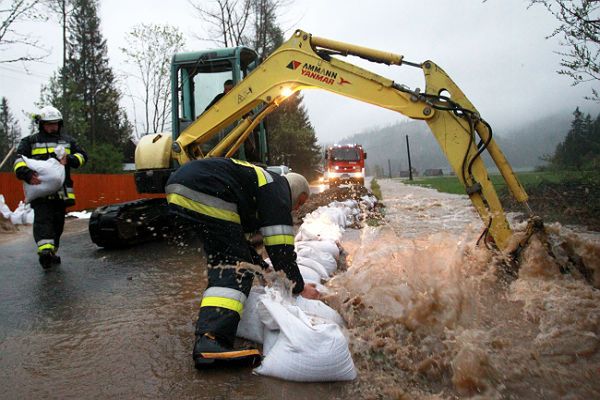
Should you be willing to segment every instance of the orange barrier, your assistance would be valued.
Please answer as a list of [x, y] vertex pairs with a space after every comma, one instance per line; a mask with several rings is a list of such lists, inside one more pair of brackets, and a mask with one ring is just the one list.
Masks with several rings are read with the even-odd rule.
[[[163, 197], [164, 195], [157, 194], [155, 195], [139, 194], [136, 190], [133, 174], [72, 174], [76, 199], [76, 205], [67, 209], [70, 211], [76, 211], [96, 208], [105, 205], [124, 202], [142, 198]], [[22, 181], [20, 181], [15, 177], [14, 173], [5, 172], [0, 174], [0, 194], [4, 195], [5, 201], [11, 210], [15, 209], [20, 201], [24, 201]]]

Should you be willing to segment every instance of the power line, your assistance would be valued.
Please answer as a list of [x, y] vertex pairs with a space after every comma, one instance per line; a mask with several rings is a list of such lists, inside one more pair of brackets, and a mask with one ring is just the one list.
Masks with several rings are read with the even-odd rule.
[[45, 79], [51, 79], [49, 78], [52, 76], [41, 73], [33, 72], [29, 72], [22, 70], [14, 68], [9, 67], [4, 65], [0, 65], [0, 69], [1, 69], [14, 73], [28, 76], [32, 76]]

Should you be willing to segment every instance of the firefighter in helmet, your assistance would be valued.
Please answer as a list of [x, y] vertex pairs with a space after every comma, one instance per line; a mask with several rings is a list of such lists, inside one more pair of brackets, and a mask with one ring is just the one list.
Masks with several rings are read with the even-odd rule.
[[70, 176], [70, 169], [82, 167], [88, 161], [88, 156], [84, 149], [78, 145], [74, 139], [62, 131], [63, 119], [59, 110], [52, 106], [44, 106], [35, 118], [38, 124], [38, 132], [22, 139], [17, 147], [17, 157], [14, 163], [14, 170], [18, 179], [22, 180], [32, 185], [37, 185], [41, 183], [38, 173], [28, 167], [23, 157], [39, 160], [46, 160], [52, 157], [59, 159], [54, 150], [61, 145], [66, 151], [66, 155], [59, 160], [65, 168], [65, 180], [62, 187], [55, 193], [31, 201], [31, 206], [34, 211], [33, 235], [37, 246], [37, 252], [41, 266], [46, 269], [62, 261], [57, 254], [64, 225], [66, 208], [75, 204], [75, 194], [73, 190], [73, 183]]
[[178, 168], [170, 177], [166, 186], [167, 200], [172, 211], [192, 223], [202, 240], [208, 263], [208, 286], [203, 295], [195, 331], [196, 336], [193, 353], [196, 369], [211, 365], [218, 361], [229, 361], [259, 355], [249, 350], [240, 351], [233, 349], [233, 343], [246, 298], [249, 294], [255, 273], [243, 266], [242, 262], [266, 267], [265, 263], [246, 239], [246, 234], [259, 231], [274, 269], [283, 271], [292, 284], [292, 292], [313, 299], [319, 298], [319, 293], [313, 284], [305, 284], [297, 266], [294, 245], [294, 235], [291, 211], [304, 203], [310, 195], [309, 184], [301, 174], [289, 173], [284, 177], [247, 162], [229, 158], [208, 158], [189, 162]]

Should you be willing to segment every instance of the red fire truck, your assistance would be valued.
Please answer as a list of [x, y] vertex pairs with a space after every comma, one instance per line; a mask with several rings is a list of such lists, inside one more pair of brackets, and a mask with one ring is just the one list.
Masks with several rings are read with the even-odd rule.
[[361, 145], [353, 144], [347, 144], [343, 145], [336, 145], [328, 147], [325, 153], [325, 178], [328, 182], [330, 187], [334, 187], [340, 184], [345, 183], [364, 185], [365, 169], [365, 161], [367, 157], [367, 153], [363, 149]]

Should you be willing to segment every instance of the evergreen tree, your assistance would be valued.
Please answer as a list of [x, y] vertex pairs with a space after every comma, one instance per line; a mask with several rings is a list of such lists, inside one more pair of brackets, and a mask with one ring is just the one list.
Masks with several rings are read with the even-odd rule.
[[119, 104], [121, 93], [117, 90], [114, 74], [108, 63], [107, 44], [100, 31], [100, 20], [97, 14], [97, 0], [71, 0], [72, 9], [68, 16], [67, 27], [67, 55], [65, 64], [42, 91], [40, 106], [51, 104], [60, 108], [64, 118], [64, 129], [86, 148], [90, 156], [90, 160], [82, 172], [104, 172], [121, 170], [122, 148], [133, 131], [124, 111]]
[[550, 159], [553, 166], [560, 168], [574, 168], [580, 170], [598, 162], [600, 151], [600, 122], [598, 118], [594, 122], [589, 114], [585, 115], [577, 108], [574, 112], [571, 127], [564, 140], [557, 145], [554, 155]]
[[[8, 154], [12, 147], [17, 145], [21, 137], [21, 130], [14, 116], [10, 110], [7, 99], [3, 96], [0, 102], [0, 163], [4, 158]], [[9, 159], [2, 167], [1, 171], [8, 171], [12, 170], [12, 163]]]
[[302, 97], [298, 94], [294, 94], [281, 104], [278, 110], [267, 117], [267, 125], [269, 136], [271, 164], [285, 164], [291, 166], [295, 172], [301, 173], [310, 179], [316, 176], [321, 156], [321, 149], [317, 142], [314, 131], [305, 109], [302, 105]]
[[121, 95], [116, 88], [114, 75], [108, 63], [106, 40], [102, 36], [100, 29], [100, 21], [97, 15], [97, 0], [74, 0], [74, 8], [69, 18], [69, 39], [67, 64], [62, 75], [68, 77], [74, 81], [67, 87], [67, 94], [81, 106], [79, 113], [83, 115], [88, 124], [86, 131], [80, 133], [84, 138], [83, 142], [94, 148], [95, 144], [105, 143], [113, 144], [120, 148], [130, 135], [131, 129], [124, 112], [119, 105]]

